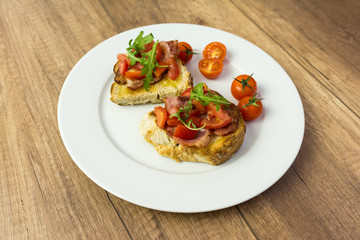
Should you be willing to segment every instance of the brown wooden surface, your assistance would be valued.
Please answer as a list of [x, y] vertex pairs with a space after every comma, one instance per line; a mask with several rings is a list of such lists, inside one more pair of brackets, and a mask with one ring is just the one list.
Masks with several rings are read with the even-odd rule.
[[[124, 1], [102, 0], [61, 1], [53, 0], [1, 0], [0, 5], [0, 184], [0, 239], [277, 239], [360, 239], [360, 102], [359, 98], [360, 54], [360, 2], [356, 0], [332, 1], [261, 0], [257, 1]], [[85, 53], [104, 40], [123, 31], [144, 25], [173, 22], [200, 24], [228, 31], [246, 39], [263, 49], [279, 62], [295, 83], [303, 102], [306, 124], [303, 144], [293, 165], [277, 183], [260, 195], [246, 202], [227, 209], [207, 213], [181, 214], [161, 212], [140, 207], [112, 195], [99, 187], [83, 174], [71, 159], [62, 142], [57, 126], [57, 106], [59, 94], [67, 74]]]

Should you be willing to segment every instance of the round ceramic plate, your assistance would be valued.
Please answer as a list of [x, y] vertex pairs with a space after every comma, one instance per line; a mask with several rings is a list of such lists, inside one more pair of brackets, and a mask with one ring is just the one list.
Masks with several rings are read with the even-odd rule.
[[[171, 212], [202, 212], [226, 208], [243, 202], [263, 192], [277, 181], [288, 169], [294, 161], [302, 142], [304, 130], [304, 113], [300, 97], [292, 81], [279, 64], [266, 53], [251, 43], [235, 35], [209, 27], [187, 24], [161, 24], [146, 26], [130, 30], [111, 37], [94, 48], [81, 58], [68, 75], [61, 91], [58, 107], [58, 120], [60, 132], [65, 146], [73, 160], [84, 173], [97, 184], [111, 193], [125, 200], [144, 207]], [[222, 74], [216, 80], [208, 80], [201, 75], [197, 66], [202, 54], [194, 56], [187, 66], [194, 78], [194, 84], [203, 82], [236, 104], [236, 100], [231, 96], [230, 89], [233, 78], [241, 74], [252, 74], [257, 81], [259, 96], [263, 98], [264, 111], [260, 118], [247, 124], [247, 130], [244, 142], [240, 150], [221, 166], [215, 166], [199, 163], [179, 163], [171, 159], [160, 156], [153, 147], [144, 140], [139, 131], [139, 122], [143, 115], [153, 109], [157, 105], [119, 106], [110, 101], [110, 89], [114, 76], [112, 71], [118, 53], [125, 53], [130, 39], [134, 39], [142, 29], [146, 35], [152, 33], [156, 40], [176, 40], [189, 42], [198, 53], [210, 42], [217, 41], [224, 43], [228, 49]]]

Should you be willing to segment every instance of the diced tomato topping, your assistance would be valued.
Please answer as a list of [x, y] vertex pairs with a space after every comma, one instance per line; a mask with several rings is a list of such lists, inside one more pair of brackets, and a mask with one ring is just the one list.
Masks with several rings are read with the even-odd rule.
[[126, 54], [119, 54], [117, 55], [118, 61], [118, 69], [120, 70], [118, 70], [121, 75], [124, 75], [125, 73], [128, 69], [130, 65], [130, 60], [131, 59], [127, 58]]
[[156, 41], [153, 41], [144, 45], [144, 50], [145, 52], [149, 52], [152, 48], [155, 42]]
[[175, 59], [176, 58], [170, 57], [172, 58], [167, 59], [166, 64], [169, 66], [168, 77], [173, 80], [177, 79], [180, 75], [180, 70], [178, 65]]
[[154, 74], [156, 77], [160, 77], [168, 68], [169, 67], [156, 67], [155, 70]]
[[[158, 44], [156, 47], [156, 52], [155, 57], [156, 55], [156, 59], [158, 62], [161, 58], [162, 54], [161, 46]], [[153, 41], [149, 43], [144, 45], [145, 52], [148, 52], [152, 49], [155, 42], [156, 41]]]
[[216, 111], [216, 107], [214, 103], [211, 102], [206, 108], [207, 108], [208, 112], [208, 118], [210, 119], [204, 119], [202, 120], [202, 124], [206, 124], [205, 128], [208, 129], [216, 129], [221, 128], [231, 123], [232, 122], [232, 118], [230, 116], [226, 111], [221, 108], [220, 107], [218, 111]]
[[145, 66], [143, 65], [141, 65], [140, 62], [136, 62], [134, 66], [130, 67], [132, 68], [140, 70]]
[[192, 130], [183, 125], [177, 125], [174, 132], [174, 137], [180, 138], [186, 140], [190, 140], [194, 138], [197, 132], [196, 130]]
[[207, 112], [207, 111], [204, 105], [201, 104], [201, 102], [195, 99], [192, 99], [192, 104], [195, 108], [196, 109], [198, 110], [200, 114], [203, 114]]
[[125, 72], [125, 78], [132, 79], [144, 79], [145, 77], [145, 75], [142, 75], [141, 70], [133, 68]]
[[164, 128], [167, 118], [167, 113], [166, 109], [161, 106], [158, 106], [154, 108], [154, 111], [157, 122], [157, 126], [162, 129]]
[[157, 62], [161, 59], [162, 55], [162, 50], [160, 45], [158, 44], [156, 48], [156, 58]]
[[189, 116], [199, 117], [201, 115], [199, 110], [195, 109], [193, 109], [189, 111]]
[[181, 96], [190, 96], [191, 94], [191, 90], [194, 88], [192, 87], [190, 88], [189, 88], [182, 93]]
[[129, 64], [127, 65], [130, 65], [130, 60], [127, 56], [126, 54], [118, 54], [117, 57], [118, 60], [121, 61], [125, 61]]
[[[182, 93], [181, 96], [191, 96], [191, 90], [194, 88], [192, 87], [190, 88], [189, 88]], [[207, 94], [208, 90], [207, 84], [206, 86], [204, 83], [203, 87], [204, 93]]]
[[166, 122], [168, 126], [175, 127], [178, 125], [182, 124], [180, 120], [179, 121], [177, 117], [169, 117]]
[[199, 118], [195, 116], [190, 116], [187, 120], [188, 123], [191, 119], [192, 121], [192, 123], [198, 128], [203, 126], [202, 124], [202, 120]]

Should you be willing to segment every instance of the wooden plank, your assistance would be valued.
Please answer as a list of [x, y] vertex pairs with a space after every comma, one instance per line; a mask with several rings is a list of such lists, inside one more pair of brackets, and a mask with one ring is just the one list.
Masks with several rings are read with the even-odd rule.
[[[359, 157], [360, 151], [359, 102], [356, 98], [360, 89], [357, 78], [359, 74], [359, 2], [352, 0], [329, 4], [325, 1], [221, 1], [220, 7], [218, 1], [126, 1], [119, 3], [111, 0], [93, 1], [16, 1], [4, 1], [0, 6], [0, 104], [0, 230], [2, 238], [11, 239], [100, 239], [182, 239], [186, 238], [215, 239], [357, 239], [360, 235], [360, 193], [360, 170]], [[56, 114], [58, 97], [65, 78], [76, 62], [88, 51], [100, 42], [117, 33], [139, 26], [167, 22], [183, 22], [207, 25], [236, 34], [252, 42], [266, 51], [280, 63], [292, 78], [300, 93], [305, 108], [306, 126], [303, 145], [292, 167], [275, 185], [259, 196], [235, 207], [209, 213], [189, 214], [166, 213], [139, 207], [113, 196], [91, 182], [74, 164], [63, 145], [58, 131]]]
[[[131, 238], [108, 198], [106, 192], [90, 181], [74, 164], [63, 146], [57, 127], [57, 101], [63, 81], [72, 67], [83, 54], [101, 41], [115, 33], [110, 23], [104, 17], [107, 13], [98, 10], [103, 6], [85, 2], [72, 5], [61, 5], [62, 3], [46, 1], [42, 2], [34, 1], [8, 1], [2, 3], [0, 12], [2, 17], [1, 26], [2, 31], [1, 52], [2, 59], [0, 68], [1, 84], [1, 137], [2, 141], [1, 164], [1, 233], [3, 239], [57, 239], [101, 239]], [[85, 16], [92, 16], [90, 23]], [[11, 14], [7, 9], [12, 9]]]
[[248, 225], [244, 220], [236, 207], [229, 208], [222, 210], [204, 213], [189, 214], [181, 213], [171, 213], [148, 209], [129, 203], [111, 195], [112, 201], [125, 222], [130, 233], [134, 239], [191, 239], [201, 235], [200, 239], [256, 239]]

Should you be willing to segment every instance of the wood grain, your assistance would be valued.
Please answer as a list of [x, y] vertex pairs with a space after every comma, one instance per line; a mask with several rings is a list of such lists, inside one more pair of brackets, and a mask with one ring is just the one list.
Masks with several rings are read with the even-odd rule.
[[[359, 1], [347, 0], [339, 2], [296, 0], [222, 1], [116, 1], [108, 0], [54, 1], [15, 0], [1, 2], [0, 7], [0, 191], [0, 225], [1, 239], [360, 239], [360, 102], [358, 98], [360, 87], [358, 79], [360, 75], [360, 30]], [[229, 208], [208, 213], [186, 214], [161, 212], [137, 206], [112, 195], [96, 185], [80, 171], [68, 154], [62, 142], [57, 125], [57, 104], [60, 91], [66, 77], [74, 65], [85, 53], [104, 40], [116, 34], [139, 26], [171, 22], [192, 23], [218, 28], [243, 37], [266, 51], [285, 69], [298, 89], [304, 106], [306, 127], [303, 144], [293, 165], [277, 183], [260, 195], [242, 204]]]

